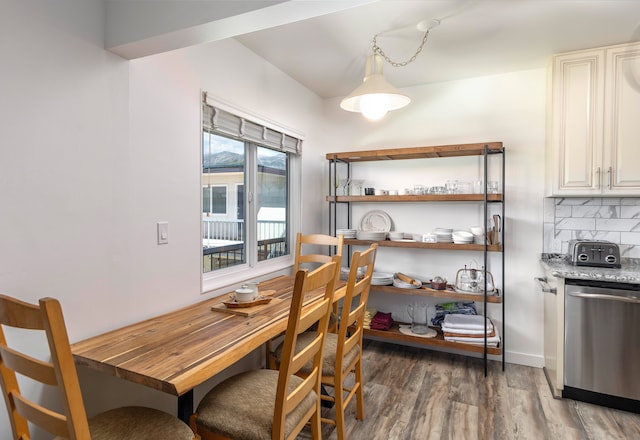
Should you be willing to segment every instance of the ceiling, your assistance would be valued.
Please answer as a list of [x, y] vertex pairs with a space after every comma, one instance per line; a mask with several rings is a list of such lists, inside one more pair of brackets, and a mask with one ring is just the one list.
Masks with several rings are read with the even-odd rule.
[[415, 61], [404, 67], [394, 67], [385, 63], [384, 72], [389, 82], [400, 88], [443, 81], [545, 67], [553, 53], [557, 53], [640, 40], [640, 0], [379, 0], [352, 8], [236, 36], [241, 43], [323, 98], [331, 98], [345, 96], [361, 83], [367, 54], [371, 53], [372, 37], [378, 33], [378, 44], [393, 61], [399, 62], [408, 60], [417, 49], [424, 34], [415, 28], [419, 21], [439, 19], [441, 24], [431, 30], [426, 45]]

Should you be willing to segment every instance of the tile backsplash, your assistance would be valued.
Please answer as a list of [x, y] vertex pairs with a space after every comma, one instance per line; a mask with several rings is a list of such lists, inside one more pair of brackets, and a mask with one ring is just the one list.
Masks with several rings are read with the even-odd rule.
[[543, 253], [566, 253], [568, 249], [568, 241], [574, 239], [586, 239], [605, 240], [619, 244], [622, 257], [640, 258], [640, 198], [584, 198], [566, 197], [562, 198], [544, 198]]

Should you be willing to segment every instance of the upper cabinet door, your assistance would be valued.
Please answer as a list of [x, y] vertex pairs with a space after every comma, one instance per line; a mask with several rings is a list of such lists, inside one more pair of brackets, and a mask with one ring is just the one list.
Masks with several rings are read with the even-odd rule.
[[603, 49], [554, 56], [552, 68], [552, 106], [550, 142], [551, 154], [550, 170], [553, 195], [582, 195], [597, 194], [601, 192], [603, 166], [602, 145], [603, 115], [604, 65], [605, 57]]
[[590, 50], [557, 55], [553, 57], [552, 70], [548, 151], [549, 195], [569, 196], [640, 196], [640, 138], [640, 43], [631, 43]]
[[616, 46], [607, 50], [606, 59], [605, 108], [603, 145], [604, 151], [604, 161], [606, 165], [603, 192], [614, 195], [640, 195], [640, 43]]

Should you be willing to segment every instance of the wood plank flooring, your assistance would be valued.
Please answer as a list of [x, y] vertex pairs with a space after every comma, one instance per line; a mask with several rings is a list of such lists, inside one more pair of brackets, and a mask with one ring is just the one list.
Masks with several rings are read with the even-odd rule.
[[[566, 399], [559, 400], [552, 397], [542, 369], [508, 364], [503, 373], [500, 362], [490, 361], [488, 375], [485, 379], [482, 359], [368, 340], [364, 346], [365, 369], [365, 421], [355, 420], [355, 401], [349, 405], [347, 417], [347, 435], [349, 440], [415, 440], [438, 439], [444, 440], [527, 439], [594, 439], [640, 439], [640, 415]], [[337, 438], [334, 427], [323, 423], [323, 439], [333, 440]], [[304, 431], [298, 439], [311, 439], [310, 432]], [[333, 417], [334, 409], [323, 409], [324, 414]]]

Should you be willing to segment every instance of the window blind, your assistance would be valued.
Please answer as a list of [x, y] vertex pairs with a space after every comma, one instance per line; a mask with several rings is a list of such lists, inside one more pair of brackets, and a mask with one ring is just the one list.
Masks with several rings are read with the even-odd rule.
[[296, 154], [302, 154], [302, 140], [266, 126], [236, 115], [227, 111], [203, 102], [203, 128], [210, 131], [225, 134], [261, 145], [289, 153]]

